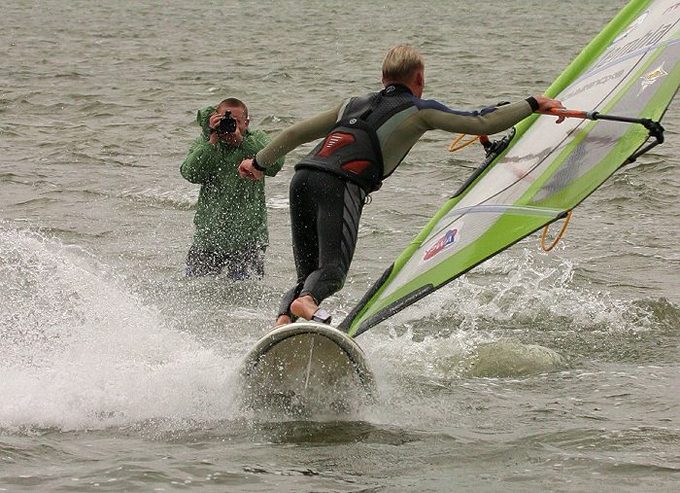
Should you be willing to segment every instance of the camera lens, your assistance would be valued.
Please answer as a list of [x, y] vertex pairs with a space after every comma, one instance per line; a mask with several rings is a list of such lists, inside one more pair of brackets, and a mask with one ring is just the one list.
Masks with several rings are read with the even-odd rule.
[[218, 130], [220, 134], [233, 133], [237, 130], [237, 123], [235, 119], [231, 115], [231, 114], [228, 110], [220, 120], [218, 126]]

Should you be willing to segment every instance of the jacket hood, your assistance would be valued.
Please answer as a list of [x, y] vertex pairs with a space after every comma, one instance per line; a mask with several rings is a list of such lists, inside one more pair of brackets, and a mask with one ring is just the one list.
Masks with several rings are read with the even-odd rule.
[[209, 106], [198, 110], [196, 118], [197, 122], [202, 130], [202, 135], [208, 140], [210, 136], [209, 119], [210, 115], [215, 111], [215, 106]]

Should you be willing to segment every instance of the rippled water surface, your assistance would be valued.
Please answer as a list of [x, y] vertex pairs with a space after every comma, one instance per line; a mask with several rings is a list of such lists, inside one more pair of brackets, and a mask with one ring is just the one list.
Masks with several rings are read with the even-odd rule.
[[[197, 187], [183, 180], [177, 170], [197, 132], [195, 110], [233, 94], [249, 103], [252, 125], [273, 133], [350, 95], [377, 89], [383, 54], [395, 42], [410, 42], [423, 52], [428, 67], [426, 95], [466, 110], [542, 92], [625, 1], [348, 2], [100, 2], [49, 0], [8, 2], [0, 10], [0, 491], [287, 491], [674, 491], [680, 479], [680, 283], [679, 268], [680, 112], [673, 104], [666, 115], [667, 143], [614, 176], [576, 210], [565, 239], [554, 252], [543, 254], [534, 235], [357, 339], [377, 376], [379, 401], [350, 416], [327, 416], [309, 420], [277, 419], [241, 409], [235, 389], [237, 369], [245, 353], [270, 327], [280, 294], [293, 279], [286, 192], [294, 163], [309, 147], [292, 152], [282, 173], [267, 184], [271, 239], [264, 281], [232, 285], [225, 279], [185, 279], [183, 260], [190, 243]], [[357, 253], [345, 289], [327, 302], [336, 319], [340, 320], [481, 159], [479, 148], [448, 154], [449, 135], [434, 131], [425, 136], [365, 210]]]

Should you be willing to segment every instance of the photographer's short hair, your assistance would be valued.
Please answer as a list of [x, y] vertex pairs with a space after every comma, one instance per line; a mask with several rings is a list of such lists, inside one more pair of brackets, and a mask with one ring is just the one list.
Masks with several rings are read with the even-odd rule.
[[226, 106], [235, 107], [239, 107], [243, 109], [244, 116], [247, 120], [248, 116], [248, 109], [245, 103], [240, 100], [236, 98], [231, 97], [225, 99], [220, 102], [216, 108], [219, 111], [222, 107]]
[[382, 69], [382, 75], [384, 80], [393, 81], [405, 81], [409, 79], [417, 69], [424, 69], [424, 62], [420, 53], [410, 46], [405, 44], [401, 44], [393, 47], [388, 51], [384, 59]]

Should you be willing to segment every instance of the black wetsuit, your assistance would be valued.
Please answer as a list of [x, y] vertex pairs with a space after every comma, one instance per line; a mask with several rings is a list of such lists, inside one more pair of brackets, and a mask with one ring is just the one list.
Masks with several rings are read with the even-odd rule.
[[319, 303], [342, 288], [354, 253], [357, 237], [360, 217], [367, 193], [358, 185], [331, 173], [316, 169], [302, 168], [296, 170], [290, 184], [290, 207], [293, 247], [297, 276], [297, 284], [282, 297], [279, 314], [289, 314], [290, 303], [301, 294], [309, 294]]

